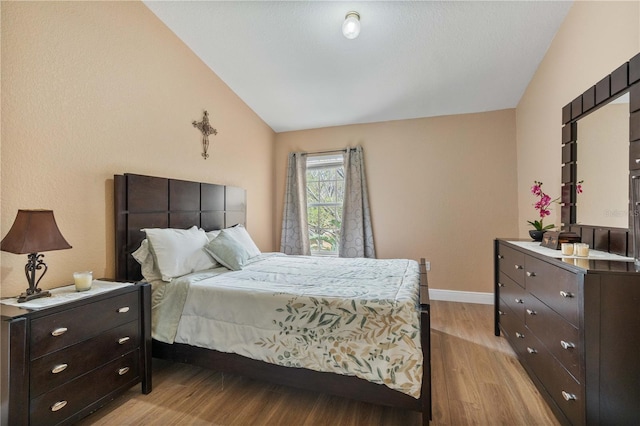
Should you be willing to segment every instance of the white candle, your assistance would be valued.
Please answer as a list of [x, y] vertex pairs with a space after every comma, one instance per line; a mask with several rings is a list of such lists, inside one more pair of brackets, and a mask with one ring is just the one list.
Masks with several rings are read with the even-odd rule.
[[576, 243], [575, 246], [575, 255], [577, 256], [584, 257], [588, 257], [589, 255], [589, 245], [585, 243]]
[[76, 290], [77, 291], [85, 291], [91, 289], [92, 279], [92, 271], [84, 271], [82, 272], [76, 272], [73, 274]]
[[574, 244], [572, 243], [562, 243], [561, 246], [561, 251], [563, 255], [569, 255], [567, 256], [573, 255], [574, 251]]

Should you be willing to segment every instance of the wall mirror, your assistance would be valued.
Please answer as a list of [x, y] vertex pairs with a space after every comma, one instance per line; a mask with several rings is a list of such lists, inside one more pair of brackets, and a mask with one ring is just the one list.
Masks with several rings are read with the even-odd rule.
[[[562, 229], [578, 233], [582, 240], [597, 250], [638, 258], [640, 249], [640, 54], [637, 54], [562, 108], [562, 168], [561, 215]], [[582, 180], [584, 192], [577, 195], [576, 186]]]
[[629, 92], [580, 119], [577, 125], [577, 140], [579, 153], [576, 164], [577, 182], [583, 181], [584, 191], [576, 196], [576, 223], [604, 227], [629, 228], [628, 187], [629, 173], [628, 166], [629, 144]]

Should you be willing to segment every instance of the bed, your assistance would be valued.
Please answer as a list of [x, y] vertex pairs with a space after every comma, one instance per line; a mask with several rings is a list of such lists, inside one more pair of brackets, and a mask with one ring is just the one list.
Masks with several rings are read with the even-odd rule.
[[[254, 257], [242, 270], [220, 274], [217, 269], [172, 280], [171, 288], [190, 288], [181, 305], [173, 303], [184, 314], [180, 321], [157, 328], [171, 333], [156, 333], [152, 344], [154, 357], [201, 366], [279, 384], [322, 392], [371, 403], [422, 412], [423, 424], [428, 424], [431, 417], [430, 320], [427, 278], [424, 258], [420, 263], [404, 260], [324, 260], [264, 253]], [[242, 228], [246, 221], [246, 194], [242, 188], [133, 174], [114, 175], [116, 279], [133, 281], [142, 279], [140, 264], [131, 256], [148, 236], [141, 229], [197, 229], [206, 232]], [[181, 334], [188, 327], [189, 312], [201, 315], [203, 307], [212, 304], [221, 299], [236, 314], [245, 313], [265, 322], [252, 327], [258, 332], [243, 348], [230, 341], [231, 350], [217, 339], [211, 345]], [[344, 299], [333, 299], [322, 286], [312, 286], [314, 294], [298, 294], [299, 282], [290, 278], [268, 285], [276, 285], [278, 291], [265, 292], [265, 299], [256, 302], [255, 296], [266, 282], [284, 276], [300, 276], [313, 269], [322, 270], [323, 280], [346, 283], [344, 274], [362, 278], [343, 292]], [[387, 368], [392, 377], [369, 358], [357, 356], [358, 337], [355, 330], [366, 324], [369, 333], [387, 342], [405, 341], [400, 349], [400, 363]], [[374, 321], [364, 316], [384, 308], [394, 296], [398, 301], [392, 322], [394, 334], [401, 326], [409, 330], [397, 339], [382, 330], [371, 330]], [[320, 330], [338, 330], [344, 337], [325, 339], [335, 346], [354, 346], [341, 354], [327, 346], [323, 355], [307, 355], [304, 343]], [[391, 295], [363, 300], [368, 290], [360, 287], [378, 278]], [[303, 328], [292, 322], [300, 317], [315, 330], [291, 342], [289, 331]], [[315, 315], [309, 309], [319, 300], [335, 307], [337, 314]], [[203, 303], [203, 290], [211, 281], [220, 293]], [[236, 334], [219, 330], [215, 322], [211, 324], [212, 335]], [[249, 285], [250, 296], [243, 296], [239, 289]], [[293, 271], [288, 275], [279, 273], [284, 268]], [[415, 317], [417, 324], [409, 324], [408, 317]], [[223, 308], [217, 306], [214, 310], [224, 316]], [[330, 265], [338, 265], [331, 273]], [[295, 360], [288, 359], [294, 353]]]

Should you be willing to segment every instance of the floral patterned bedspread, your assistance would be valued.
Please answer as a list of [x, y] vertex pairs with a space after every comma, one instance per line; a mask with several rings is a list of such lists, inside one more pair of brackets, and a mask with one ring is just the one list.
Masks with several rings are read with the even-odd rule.
[[[420, 326], [418, 309], [419, 269], [416, 261], [401, 259], [386, 260], [327, 258], [264, 254], [240, 271], [208, 274], [202, 272], [183, 278], [188, 284], [188, 291], [173, 341], [237, 354], [279, 365], [352, 375], [395, 389], [416, 398], [420, 397], [423, 362], [420, 339]], [[156, 324], [177, 319], [154, 318]]]

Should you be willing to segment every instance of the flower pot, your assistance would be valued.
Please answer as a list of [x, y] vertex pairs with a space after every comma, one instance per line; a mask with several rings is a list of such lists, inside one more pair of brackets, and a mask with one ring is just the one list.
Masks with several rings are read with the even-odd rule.
[[543, 235], [545, 231], [537, 230], [529, 230], [529, 234], [531, 238], [535, 241], [542, 241]]

